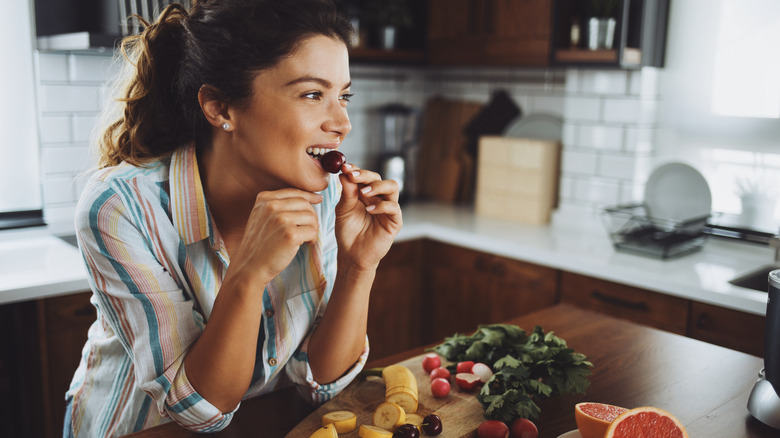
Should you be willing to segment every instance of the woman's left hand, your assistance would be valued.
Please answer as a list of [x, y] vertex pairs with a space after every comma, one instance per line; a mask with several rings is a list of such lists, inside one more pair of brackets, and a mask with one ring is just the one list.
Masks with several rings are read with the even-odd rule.
[[339, 247], [339, 259], [348, 260], [355, 266], [362, 269], [375, 269], [389, 249], [402, 226], [402, 215], [399, 203], [399, 186], [394, 180], [382, 180], [379, 174], [345, 163], [339, 176], [343, 188], [341, 199], [336, 208], [336, 236]]

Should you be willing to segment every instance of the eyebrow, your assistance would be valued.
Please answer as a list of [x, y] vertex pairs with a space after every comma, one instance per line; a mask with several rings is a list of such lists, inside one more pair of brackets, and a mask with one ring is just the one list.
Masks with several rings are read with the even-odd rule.
[[[317, 83], [326, 88], [332, 88], [333, 84], [329, 81], [325, 79], [311, 76], [305, 76], [293, 80], [284, 85], [285, 87], [294, 85], [300, 83], [309, 82], [313, 82]], [[351, 87], [352, 82], [351, 81], [346, 84], [343, 88], [344, 89]]]

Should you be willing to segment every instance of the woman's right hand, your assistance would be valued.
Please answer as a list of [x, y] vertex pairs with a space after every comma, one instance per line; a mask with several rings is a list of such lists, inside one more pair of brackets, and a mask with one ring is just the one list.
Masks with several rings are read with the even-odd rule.
[[231, 254], [231, 268], [235, 262], [241, 275], [267, 283], [287, 267], [303, 243], [314, 243], [317, 239], [319, 227], [317, 215], [312, 205], [322, 202], [322, 195], [297, 189], [291, 188], [259, 193], [247, 222], [239, 249], [235, 255]]

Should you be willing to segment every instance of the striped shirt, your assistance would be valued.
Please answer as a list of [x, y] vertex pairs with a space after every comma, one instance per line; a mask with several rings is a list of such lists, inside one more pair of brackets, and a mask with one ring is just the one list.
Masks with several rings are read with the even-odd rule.
[[[97, 309], [97, 320], [92, 326], [66, 399], [72, 399], [72, 427], [75, 436], [118, 436], [173, 420], [186, 428], [200, 432], [215, 432], [227, 427], [235, 411], [222, 413], [193, 389], [183, 364], [186, 353], [205, 327], [230, 260], [210, 215], [201, 183], [194, 145], [176, 151], [171, 157], [146, 168], [124, 164], [100, 170], [93, 175], [79, 202], [76, 217], [78, 239], [93, 292], [91, 301]], [[368, 341], [358, 362], [338, 381], [321, 385], [313, 379], [307, 356], [307, 341], [330, 296], [336, 272], [335, 207], [341, 192], [337, 177], [333, 176], [320, 204], [314, 206], [319, 218], [320, 229], [316, 244], [302, 246], [289, 266], [267, 285], [263, 293], [262, 319], [254, 377], [244, 398], [254, 397], [292, 381], [304, 397], [316, 405], [333, 397], [349, 383], [362, 368], [368, 355]]]

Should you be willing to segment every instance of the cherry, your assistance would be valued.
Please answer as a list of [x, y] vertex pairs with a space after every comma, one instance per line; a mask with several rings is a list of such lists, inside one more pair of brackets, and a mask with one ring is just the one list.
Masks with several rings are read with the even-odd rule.
[[323, 155], [320, 159], [320, 162], [323, 168], [327, 171], [334, 174], [338, 173], [341, 169], [342, 166], [346, 161], [344, 154], [336, 150], [332, 150]]
[[425, 434], [433, 436], [438, 435], [442, 432], [443, 428], [441, 420], [439, 416], [434, 414], [430, 414], [425, 416], [423, 420], [422, 427]]
[[403, 424], [397, 428], [393, 434], [393, 438], [419, 438], [420, 434], [418, 429], [415, 425], [409, 424]]

